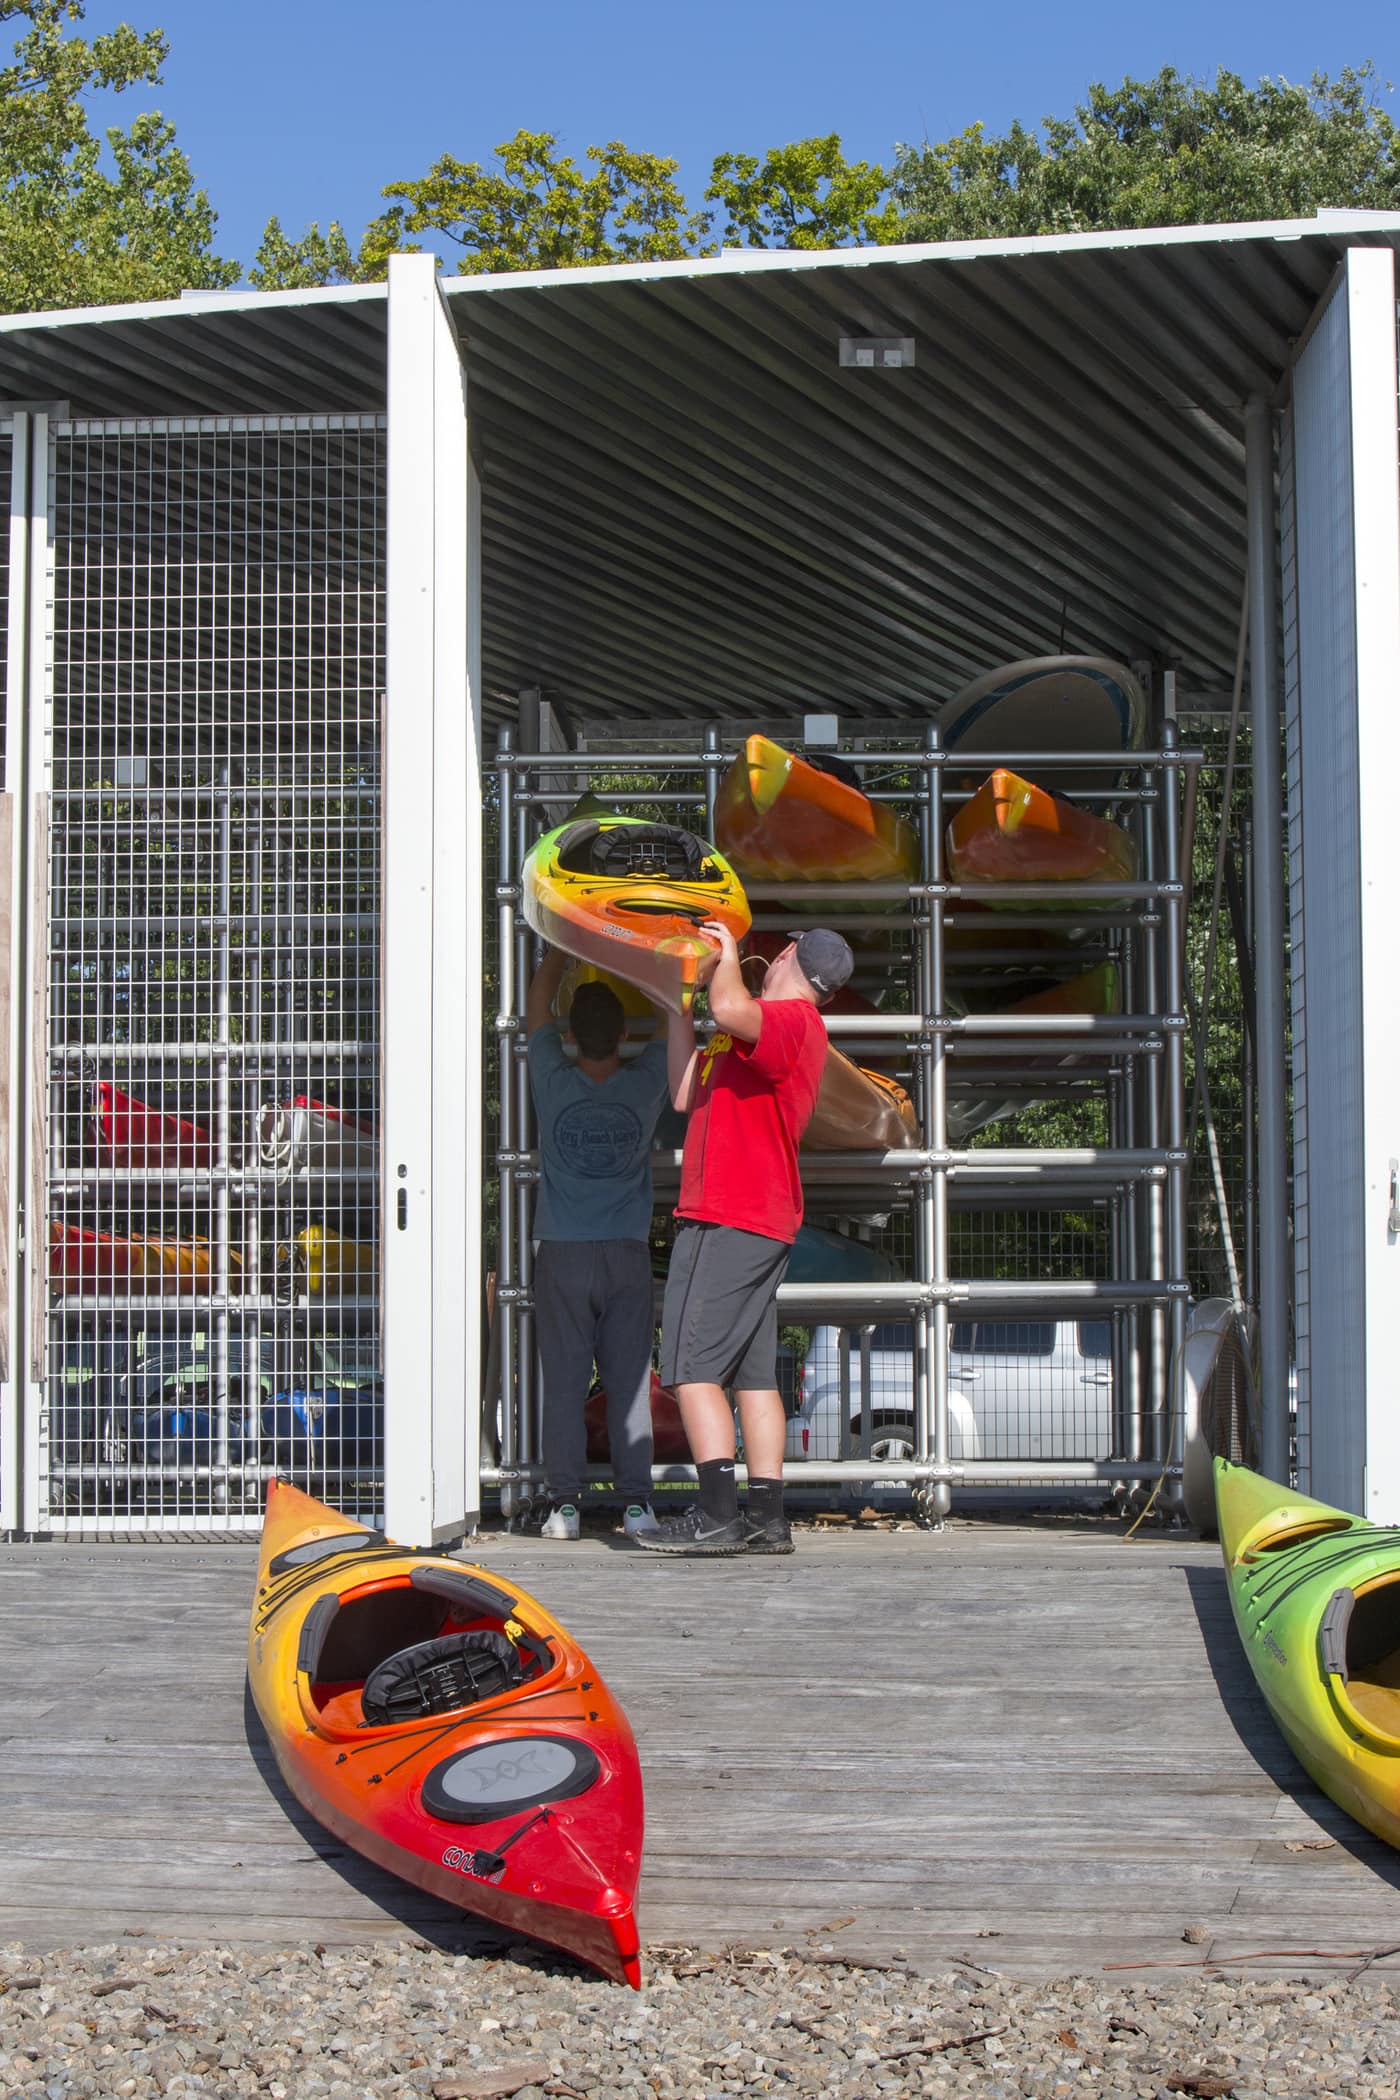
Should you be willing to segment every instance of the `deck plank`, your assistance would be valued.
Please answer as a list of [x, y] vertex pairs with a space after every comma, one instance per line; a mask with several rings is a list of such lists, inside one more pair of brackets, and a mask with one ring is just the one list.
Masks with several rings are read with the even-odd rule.
[[[937, 1967], [953, 1959], [1032, 1978], [1138, 1962], [1153, 1970], [1278, 1947], [1371, 1947], [1400, 1940], [1400, 1857], [1350, 1823], [1303, 1776], [1271, 1723], [1235, 1639], [1216, 1549], [1150, 1532], [1125, 1545], [1110, 1527], [964, 1523], [940, 1533], [809, 1534], [791, 1562], [662, 1563], [593, 1536], [567, 1547], [487, 1535], [471, 1553], [498, 1578], [536, 1591], [583, 1642], [630, 1714], [644, 1761], [649, 1833], [639, 1912], [652, 1944], [825, 1946]], [[356, 1858], [289, 1801], [247, 1702], [242, 1662], [255, 1557], [252, 1545], [61, 1545], [0, 1547], [0, 1815], [6, 1830], [0, 1937], [44, 1948], [122, 1938], [353, 1945], [407, 1934], [462, 1945], [480, 1928]], [[1211, 1935], [1199, 1948], [1182, 1942], [1188, 1924]], [[1307, 1971], [1303, 1959], [1250, 1966]]]

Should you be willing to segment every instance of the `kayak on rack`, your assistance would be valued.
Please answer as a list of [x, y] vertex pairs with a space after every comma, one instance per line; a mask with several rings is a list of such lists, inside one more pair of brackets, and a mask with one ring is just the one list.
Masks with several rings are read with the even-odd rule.
[[900, 1271], [894, 1261], [878, 1247], [843, 1233], [805, 1223], [800, 1228], [793, 1245], [784, 1281], [793, 1284], [815, 1284], [829, 1282], [876, 1282], [897, 1280]]
[[[116, 1285], [144, 1292], [178, 1295], [206, 1292], [213, 1288], [213, 1250], [206, 1239], [166, 1240], [140, 1235], [112, 1235], [54, 1220], [49, 1227], [49, 1281], [55, 1291], [97, 1291]], [[241, 1273], [241, 1259], [230, 1250], [228, 1258], [231, 1279]]]
[[209, 1133], [191, 1121], [183, 1120], [152, 1107], [109, 1082], [98, 1082], [94, 1089], [93, 1119], [99, 1160], [121, 1169], [151, 1169], [208, 1168], [213, 1162], [213, 1145]]
[[258, 1111], [255, 1164], [271, 1169], [280, 1176], [348, 1176], [360, 1181], [372, 1179], [380, 1169], [378, 1135], [369, 1125], [335, 1107], [301, 1094], [286, 1102], [266, 1105]]
[[904, 1088], [884, 1073], [857, 1065], [829, 1044], [816, 1106], [801, 1139], [801, 1147], [813, 1151], [874, 1150], [880, 1151], [913, 1149], [922, 1141], [912, 1101]]
[[[945, 1066], [951, 1082], [946, 1103], [949, 1139], [956, 1144], [983, 1127], [1027, 1109], [1052, 1096], [1028, 1094], [1024, 1085], [1008, 1096], [1009, 1078], [977, 1095], [965, 1090], [961, 1083], [978, 1079], [979, 1069], [994, 1065], [1002, 1075], [1014, 1067], [1028, 1079], [1070, 1071], [1082, 1061], [1084, 1050], [1067, 1040], [1064, 1053], [1019, 1055], [1015, 1037], [1006, 1035], [989, 1042], [987, 1048], [952, 1055]], [[1121, 1012], [1121, 983], [1116, 965], [1107, 962], [995, 1010], [999, 1013], [1030, 1018], [1055, 1015], [1107, 1016]]]
[[715, 809], [716, 840], [740, 874], [748, 878], [781, 881], [917, 879], [919, 858], [918, 837], [912, 825], [887, 804], [873, 802], [864, 792], [855, 768], [837, 757], [814, 753], [801, 757], [760, 734], [749, 737], [720, 782]]
[[522, 909], [531, 928], [556, 947], [629, 982], [667, 1010], [689, 1012], [700, 965], [717, 951], [698, 926], [712, 919], [727, 925], [737, 941], [749, 930], [750, 914], [739, 879], [723, 855], [694, 835], [673, 826], [607, 813], [577, 817], [542, 837], [528, 853], [522, 871]]
[[1391, 1845], [1400, 1846], [1400, 1528], [1373, 1524], [1218, 1458], [1214, 1468], [1219, 1533], [1235, 1622], [1253, 1673], [1283, 1736], [1312, 1778], [1348, 1814]]
[[[1113, 660], [1088, 656], [1052, 656], [1015, 662], [979, 676], [940, 709], [937, 724], [944, 749], [959, 756], [992, 757], [1034, 750], [1048, 752], [1129, 752], [1143, 745], [1148, 711], [1142, 686], [1131, 670]], [[1105, 788], [1113, 778], [1108, 768], [1086, 768], [1055, 773], [1060, 787]]]
[[627, 1719], [581, 1648], [545, 1609], [511, 1580], [430, 1551], [406, 1550], [279, 1480], [270, 1483], [248, 1648], [250, 1690], [283, 1777], [302, 1807], [341, 1840], [402, 1879], [511, 1933], [527, 1933], [590, 1964], [615, 1980], [640, 1987], [639, 1945], [633, 1911], [643, 1843], [643, 1798], [639, 1759]]
[[[663, 1384], [654, 1368], [650, 1374], [650, 1405], [653, 1439], [653, 1459], [655, 1464], [688, 1463], [692, 1456], [674, 1390]], [[584, 1409], [587, 1460], [591, 1465], [610, 1462], [611, 1454], [607, 1423], [608, 1394], [600, 1383], [591, 1390]]]
[[280, 1249], [280, 1265], [290, 1274], [295, 1288], [310, 1294], [339, 1295], [375, 1292], [378, 1278], [378, 1249], [373, 1243], [352, 1241], [328, 1227], [319, 1224], [306, 1227], [297, 1234], [290, 1248]]
[[997, 769], [956, 813], [947, 828], [948, 864], [956, 881], [1106, 881], [1135, 879], [1138, 851], [1132, 838], [1119, 826], [1084, 811], [1063, 796], [1048, 791], [1005, 769]]

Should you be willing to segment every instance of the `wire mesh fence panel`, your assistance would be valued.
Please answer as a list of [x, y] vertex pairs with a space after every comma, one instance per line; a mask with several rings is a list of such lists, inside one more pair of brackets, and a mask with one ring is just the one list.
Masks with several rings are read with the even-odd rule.
[[54, 613], [50, 746], [47, 1162], [49, 1301], [42, 1462], [53, 1529], [233, 1529], [258, 1523], [265, 1479], [274, 1470], [366, 1520], [379, 1511], [383, 1412], [379, 1301], [378, 1109], [380, 852], [379, 747], [384, 635], [384, 430], [376, 418], [73, 425], [55, 427], [49, 487]]

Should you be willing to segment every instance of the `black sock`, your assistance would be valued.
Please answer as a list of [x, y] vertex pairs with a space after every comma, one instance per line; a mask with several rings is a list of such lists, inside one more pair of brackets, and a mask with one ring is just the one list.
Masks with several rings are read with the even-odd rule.
[[781, 1478], [759, 1478], [749, 1475], [746, 1513], [751, 1522], [763, 1524], [781, 1520], [783, 1516], [783, 1483]]
[[739, 1514], [734, 1459], [702, 1461], [697, 1466], [700, 1508], [714, 1524], [724, 1524], [735, 1520]]

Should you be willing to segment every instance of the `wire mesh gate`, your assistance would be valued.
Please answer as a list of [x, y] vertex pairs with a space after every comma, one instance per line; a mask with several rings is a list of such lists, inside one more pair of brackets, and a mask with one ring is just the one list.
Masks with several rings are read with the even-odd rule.
[[380, 725], [384, 646], [385, 438], [382, 418], [321, 417], [53, 425], [47, 515], [52, 609], [50, 696], [41, 776], [51, 795], [48, 858], [46, 1189], [48, 1248], [47, 1365], [38, 1462], [44, 1525], [54, 1531], [201, 1531], [257, 1526], [265, 1477], [275, 1469], [367, 1521], [381, 1510], [382, 1408], [379, 1295]]

